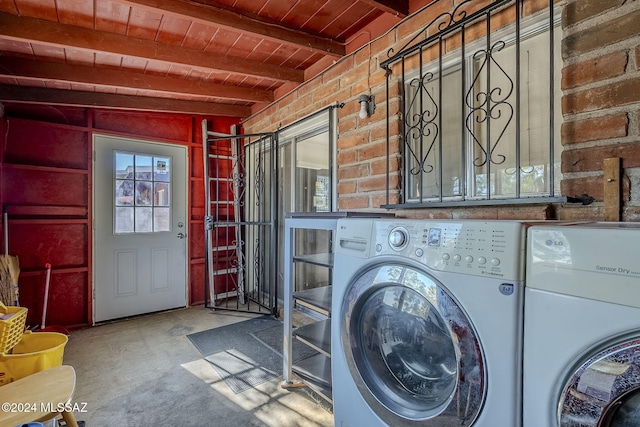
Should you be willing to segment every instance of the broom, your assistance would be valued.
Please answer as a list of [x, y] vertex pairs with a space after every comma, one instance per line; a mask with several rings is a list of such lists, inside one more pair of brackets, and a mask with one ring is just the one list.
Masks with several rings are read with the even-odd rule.
[[5, 264], [9, 272], [11, 286], [12, 292], [12, 298], [9, 303], [15, 306], [19, 306], [19, 287], [18, 283], [20, 271], [19, 262], [18, 256], [5, 255], [2, 258], [2, 263]]
[[[0, 272], [1, 276], [0, 283], [2, 295], [2, 300], [7, 305], [19, 306], [19, 287], [18, 282], [20, 270], [19, 265], [19, 260], [17, 256], [10, 256], [8, 253], [9, 248], [8, 227], [8, 215], [7, 206], [3, 204], [3, 214], [4, 256], [0, 256]], [[9, 282], [9, 289], [5, 292], [5, 282], [8, 278]]]
[[14, 298], [13, 291], [13, 287], [11, 281], [11, 276], [8, 267], [5, 262], [5, 258], [0, 256], [0, 302], [8, 306], [13, 304]]

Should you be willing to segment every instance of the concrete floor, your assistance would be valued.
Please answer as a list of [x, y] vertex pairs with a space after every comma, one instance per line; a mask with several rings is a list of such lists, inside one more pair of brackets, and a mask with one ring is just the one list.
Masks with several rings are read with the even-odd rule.
[[134, 427], [168, 426], [183, 427], [306, 426], [333, 426], [333, 416], [323, 405], [315, 400], [302, 388], [285, 390], [280, 387], [281, 377], [235, 395], [188, 339], [188, 334], [234, 323], [254, 317], [254, 315], [215, 311], [200, 306], [146, 316], [72, 332], [65, 350], [63, 363], [74, 367], [78, 376], [74, 403], [86, 404], [86, 413], [76, 413], [76, 419], [85, 421], [87, 427]]

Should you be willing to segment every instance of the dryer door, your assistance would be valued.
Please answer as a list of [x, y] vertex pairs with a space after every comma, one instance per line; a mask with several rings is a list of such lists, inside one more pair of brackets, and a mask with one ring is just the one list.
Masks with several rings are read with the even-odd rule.
[[573, 372], [562, 391], [558, 409], [558, 419], [561, 427], [625, 427], [640, 426], [640, 339], [629, 339], [618, 343], [598, 352], [580, 363], [578, 368]]
[[347, 289], [341, 308], [341, 345], [352, 377], [363, 397], [380, 418], [392, 426], [430, 426], [425, 420], [437, 419], [437, 425], [471, 426], [478, 415], [485, 399], [486, 387], [485, 364], [477, 334], [464, 311], [440, 283], [423, 271], [400, 263], [373, 266], [357, 276]]

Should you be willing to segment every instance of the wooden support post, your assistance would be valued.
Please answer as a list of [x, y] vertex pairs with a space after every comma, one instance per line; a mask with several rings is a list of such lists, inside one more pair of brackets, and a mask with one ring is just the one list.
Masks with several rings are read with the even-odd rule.
[[621, 221], [621, 163], [620, 158], [608, 158], [603, 160], [604, 184], [604, 221]]

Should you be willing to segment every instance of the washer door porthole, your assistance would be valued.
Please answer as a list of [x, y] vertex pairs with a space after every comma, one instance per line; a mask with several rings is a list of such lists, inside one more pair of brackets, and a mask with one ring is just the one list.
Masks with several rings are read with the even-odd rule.
[[426, 274], [412, 267], [399, 264], [392, 264], [373, 267], [357, 277], [348, 289], [343, 302], [341, 315], [345, 321], [342, 326], [341, 341], [349, 369], [362, 395], [376, 413], [391, 426], [420, 425], [421, 421], [440, 417], [453, 420], [462, 427], [470, 426], [478, 415], [484, 401], [486, 383], [483, 357], [477, 335], [466, 315], [442, 285]]

